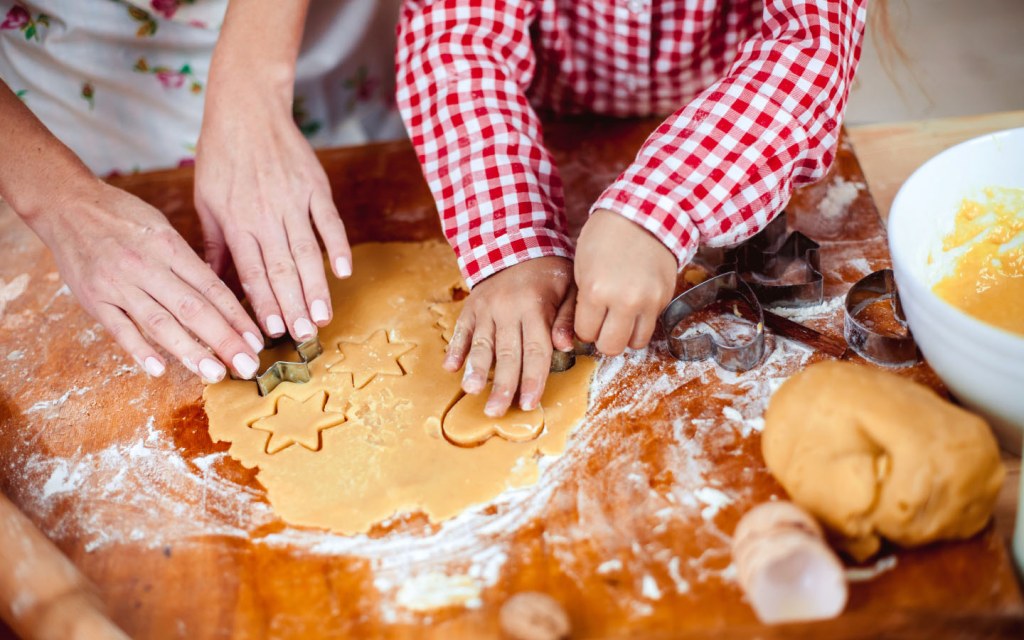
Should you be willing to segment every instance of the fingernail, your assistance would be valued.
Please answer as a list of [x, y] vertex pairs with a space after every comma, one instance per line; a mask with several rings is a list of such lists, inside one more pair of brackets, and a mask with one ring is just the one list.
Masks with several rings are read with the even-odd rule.
[[323, 300], [315, 300], [311, 306], [311, 316], [314, 322], [318, 324], [325, 323], [329, 320], [329, 313], [327, 305]]
[[277, 314], [268, 316], [265, 323], [269, 334], [273, 337], [278, 337], [284, 334], [286, 330], [282, 317]]
[[342, 257], [335, 259], [335, 273], [340, 278], [346, 278], [351, 276], [352, 272], [352, 267], [351, 260], [347, 257]]
[[537, 398], [533, 392], [520, 394], [520, 408], [524, 411], [531, 411], [536, 408]]
[[250, 356], [244, 353], [239, 353], [232, 359], [232, 363], [236, 372], [243, 378], [248, 379], [254, 375], [258, 367], [258, 363]]
[[310, 338], [315, 335], [316, 330], [313, 324], [308, 320], [304, 318], [300, 318], [295, 322], [294, 327], [295, 333], [297, 337], [304, 340]]
[[482, 390], [483, 386], [483, 382], [475, 374], [475, 370], [471, 361], [466, 361], [465, 368], [461, 387], [468, 393], [475, 394]]
[[205, 381], [212, 382], [218, 382], [223, 379], [226, 372], [225, 367], [219, 362], [211, 358], [204, 358], [199, 364], [199, 371]]
[[484, 413], [488, 416], [494, 418], [500, 417], [501, 413], [499, 404], [496, 402], [488, 402], [485, 406]]
[[452, 371], [457, 370], [458, 358], [456, 354], [452, 353], [448, 353], [444, 360], [443, 365], [447, 370]]
[[165, 365], [152, 355], [144, 360], [144, 367], [148, 374], [154, 377], [161, 377], [165, 371]]
[[264, 344], [261, 339], [251, 332], [244, 332], [243, 337], [249, 346], [258, 354], [264, 349]]
[[194, 374], [198, 374], [198, 370], [195, 364], [191, 359], [186, 357], [182, 359], [182, 363], [188, 370]]

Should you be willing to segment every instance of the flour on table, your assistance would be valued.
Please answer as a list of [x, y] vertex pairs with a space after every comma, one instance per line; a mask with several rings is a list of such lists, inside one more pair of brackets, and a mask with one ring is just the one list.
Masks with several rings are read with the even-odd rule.
[[849, 207], [857, 197], [860, 191], [865, 186], [861, 183], [848, 181], [837, 175], [828, 186], [828, 190], [819, 205], [819, 212], [821, 216], [830, 219], [836, 219], [846, 217]]
[[20, 297], [26, 290], [31, 277], [26, 272], [15, 277], [6, 283], [0, 278], [0, 317], [3, 317], [7, 305]]
[[[637, 616], [649, 615], [653, 596], [692, 594], [702, 583], [734, 581], [729, 535], [718, 527], [719, 514], [748, 499], [745, 486], [721, 486], [716, 479], [715, 451], [731, 442], [742, 442], [760, 430], [759, 420], [773, 390], [808, 361], [813, 352], [787, 340], [770, 340], [765, 360], [755, 371], [730, 373], [711, 362], [678, 362], [665, 357], [664, 343], [601, 360], [591, 380], [589, 417], [573, 432], [563, 456], [539, 460], [539, 481], [527, 487], [505, 490], [486, 505], [479, 505], [426, 530], [398, 529], [384, 536], [344, 535], [283, 524], [267, 503], [265, 493], [230, 479], [236, 464], [223, 451], [189, 456], [174, 441], [170, 426], [158, 425], [154, 416], [143, 417], [130, 437], [91, 453], [75, 452], [61, 456], [42, 450], [29, 452], [17, 469], [6, 470], [19, 486], [35, 488], [21, 498], [25, 508], [51, 524], [45, 532], [56, 541], [76, 539], [91, 553], [129, 544], [158, 549], [220, 537], [307, 554], [365, 558], [374, 572], [373, 585], [381, 594], [379, 615], [387, 622], [414, 622], [434, 607], [475, 606], [501, 578], [513, 549], [507, 545], [512, 535], [552, 509], [573, 508], [580, 516], [572, 527], [544, 527], [542, 534], [546, 551], [567, 578], [581, 584], [604, 578], [619, 580], [623, 609]], [[712, 389], [720, 408], [704, 415], [674, 414], [664, 425], [658, 469], [640, 461], [633, 448], [646, 441], [640, 433], [634, 442], [611, 437], [601, 426], [662, 406], [677, 406], [689, 389]], [[88, 405], [89, 389], [75, 386], [26, 408], [26, 419], [40, 424], [72, 419]], [[658, 533], [684, 522], [698, 525], [699, 551], [671, 549], [656, 541]], [[603, 483], [579, 482], [578, 472], [597, 451], [614, 451], [602, 473]], [[76, 508], [57, 521], [46, 517], [73, 497]], [[138, 373], [131, 365], [110, 363], [111, 377]], [[597, 564], [578, 553], [582, 544], [599, 554]], [[657, 482], [660, 469], [672, 470], [672, 482]], [[815, 310], [824, 319], [835, 308], [830, 304]], [[650, 519], [634, 522], [631, 513], [649, 513]], [[129, 404], [146, 407], [145, 398], [134, 398]], [[126, 506], [135, 516], [128, 522], [123, 516]]]

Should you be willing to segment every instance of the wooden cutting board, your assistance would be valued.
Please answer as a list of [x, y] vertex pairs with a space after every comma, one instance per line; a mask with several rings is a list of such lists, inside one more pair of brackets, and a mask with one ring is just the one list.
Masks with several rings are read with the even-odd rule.
[[[707, 363], [677, 365], [658, 342], [645, 354], [603, 363], [596, 376], [588, 415], [570, 442], [570, 450], [535, 486], [440, 526], [413, 515], [397, 518], [354, 540], [286, 525], [275, 518], [255, 477], [208, 439], [200, 385], [176, 365], [159, 381], [140, 374], [67, 294], [50, 255], [6, 207], [0, 214], [0, 349], [0, 487], [94, 581], [113, 618], [135, 638], [497, 638], [496, 613], [509, 594], [526, 589], [548, 592], [564, 604], [573, 621], [574, 637], [860, 637], [881, 635], [1011, 637], [1024, 631], [1024, 605], [1005, 548], [991, 527], [971, 540], [908, 551], [886, 549], [878, 563], [862, 569], [844, 616], [826, 623], [769, 629], [759, 625], [736, 587], [727, 545], [737, 520], [751, 505], [783, 493], [765, 469], [760, 455], [759, 418], [773, 384], [821, 357], [779, 340], [765, 365], [745, 375], [728, 374]], [[827, 302], [796, 319], [838, 335], [842, 319], [838, 296], [862, 274], [889, 265], [883, 230], [853, 151], [843, 143], [831, 177], [796, 194], [788, 209], [791, 225], [822, 241]], [[352, 242], [425, 240], [441, 236], [433, 205], [407, 142], [321, 152]], [[656, 121], [580, 120], [550, 122], [545, 132], [562, 170], [571, 222], [578, 229], [592, 200], [630, 160]], [[202, 244], [193, 208], [191, 169], [126, 176], [113, 181], [161, 208], [195, 248]], [[429, 584], [448, 585], [429, 593], [444, 602], [458, 601], [459, 584], [479, 595], [467, 605], [425, 609]], [[921, 365], [904, 373], [938, 387], [932, 372]], [[358, 301], [335, 301], [338, 311]]]

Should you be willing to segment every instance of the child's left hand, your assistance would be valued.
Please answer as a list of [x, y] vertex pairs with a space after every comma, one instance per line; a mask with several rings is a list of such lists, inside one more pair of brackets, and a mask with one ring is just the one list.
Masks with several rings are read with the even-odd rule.
[[551, 364], [552, 347], [567, 351], [573, 348], [572, 322], [575, 294], [572, 284], [572, 262], [561, 257], [540, 257], [507, 268], [485, 279], [472, 289], [453, 332], [443, 367], [454, 373], [465, 363], [462, 387], [466, 393], [475, 394], [485, 390], [492, 363], [496, 366], [492, 391], [484, 408], [487, 416], [500, 417], [506, 413], [518, 389], [521, 409], [530, 411], [539, 405]]
[[585, 342], [593, 342], [602, 354], [615, 356], [623, 352], [627, 346], [637, 349], [645, 347], [650, 340], [660, 314], [674, 293], [678, 266], [675, 256], [663, 243], [641, 226], [612, 211], [598, 210], [593, 213], [583, 228], [577, 244], [575, 263], [575, 275], [578, 291], [575, 319], [575, 330], [578, 337]]

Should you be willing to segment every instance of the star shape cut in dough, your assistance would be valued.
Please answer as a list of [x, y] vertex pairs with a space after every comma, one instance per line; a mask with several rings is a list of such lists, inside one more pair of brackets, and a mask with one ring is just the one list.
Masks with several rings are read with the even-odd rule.
[[379, 330], [371, 335], [367, 340], [361, 343], [342, 342], [337, 346], [342, 357], [326, 365], [327, 369], [332, 373], [348, 373], [352, 374], [353, 386], [360, 390], [378, 376], [404, 376], [406, 373], [399, 361], [400, 357], [415, 348], [413, 343], [391, 342], [385, 330]]
[[261, 418], [250, 425], [251, 428], [269, 433], [265, 449], [266, 453], [271, 454], [277, 453], [293, 445], [298, 444], [312, 451], [319, 451], [321, 447], [321, 431], [347, 422], [344, 413], [325, 409], [328, 398], [326, 391], [319, 391], [302, 402], [283, 395], [276, 401], [274, 414]]
[[441, 336], [445, 343], [450, 343], [456, 323], [461, 313], [464, 303], [461, 299], [457, 301], [444, 302], [432, 304], [428, 310], [437, 316], [435, 326], [441, 329]]

